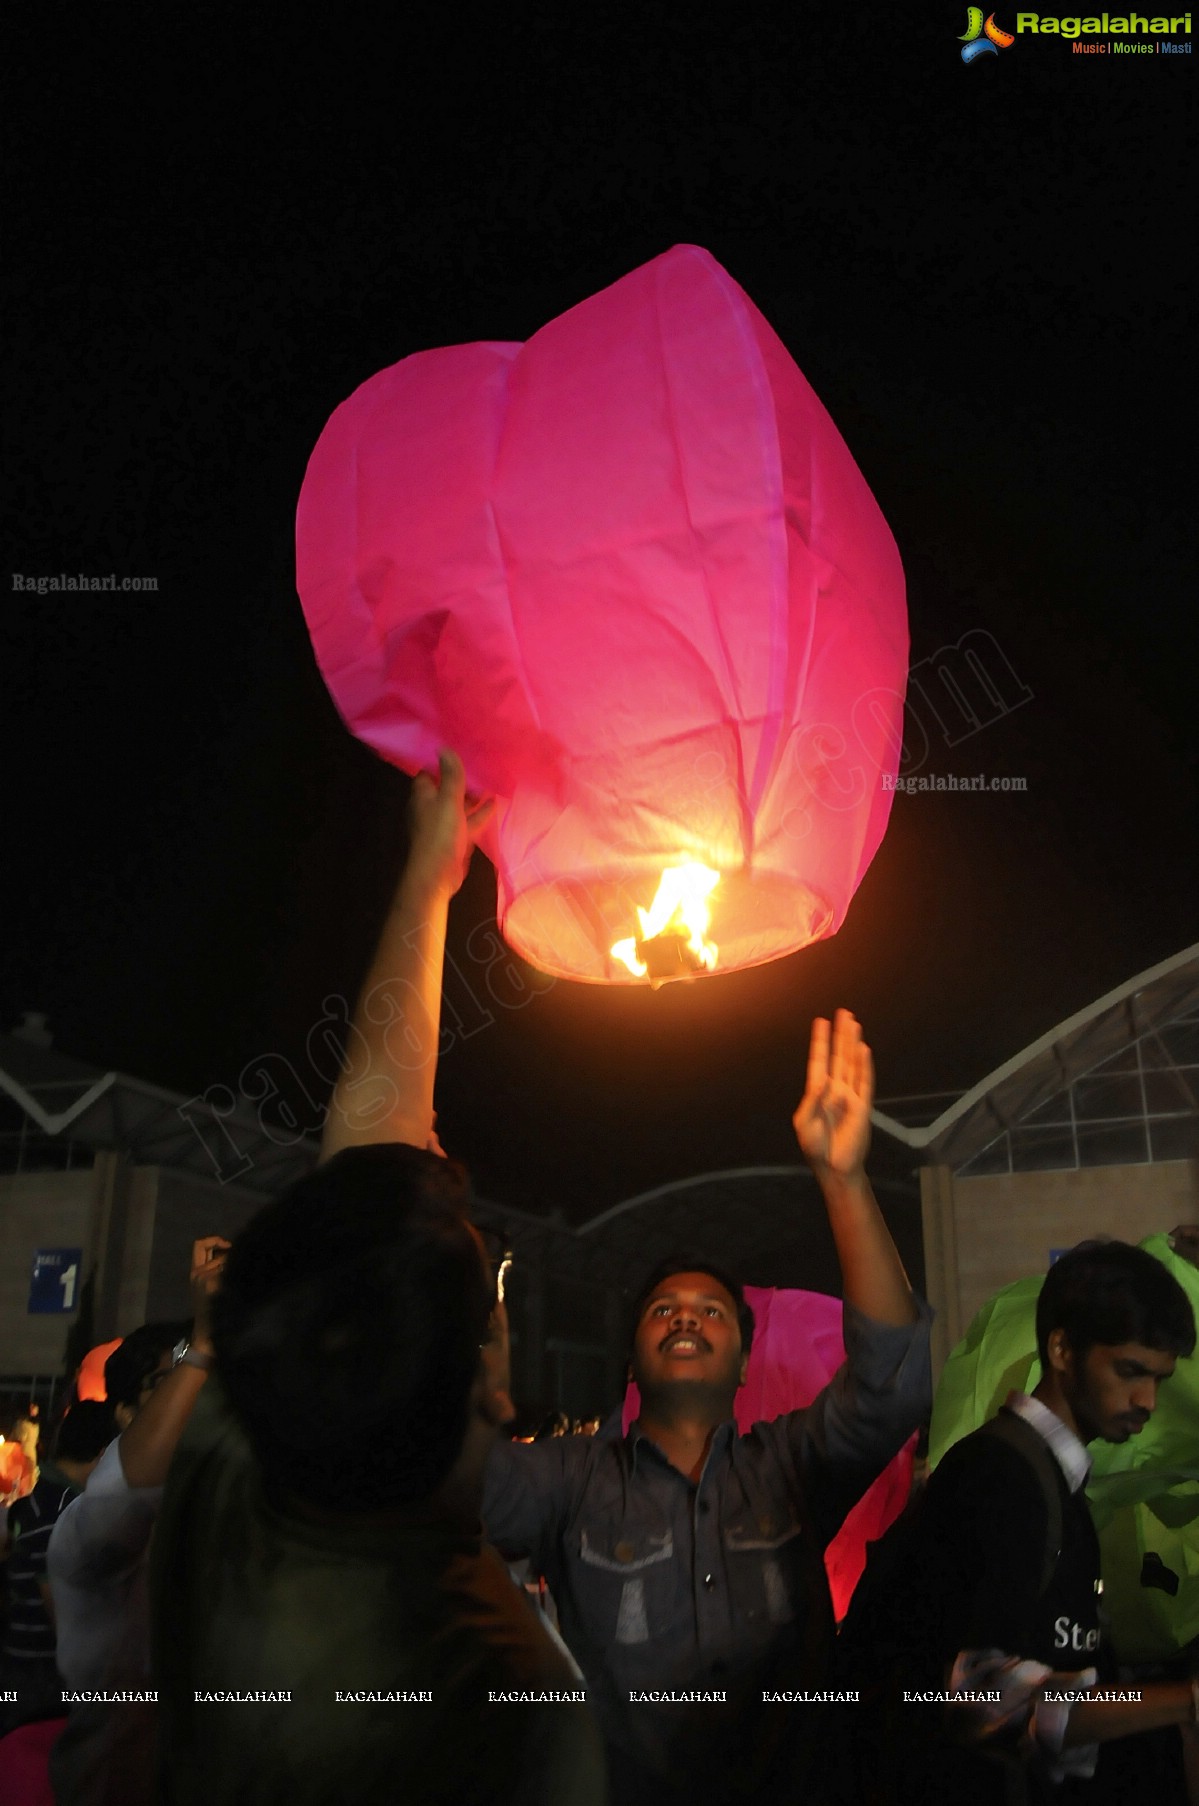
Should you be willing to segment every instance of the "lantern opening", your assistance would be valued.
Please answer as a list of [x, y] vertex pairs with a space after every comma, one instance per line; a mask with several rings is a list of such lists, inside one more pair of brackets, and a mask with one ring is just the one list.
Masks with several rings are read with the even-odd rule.
[[[598, 984], [655, 985], [656, 981], [648, 954], [668, 964], [663, 978], [694, 977], [705, 968], [682, 964], [676, 948], [690, 937], [685, 928], [670, 947], [666, 933], [649, 942], [629, 934], [641, 898], [652, 895], [663, 871], [661, 854], [637, 872], [607, 868], [555, 876], [545, 871], [540, 880], [500, 897], [499, 916], [504, 937], [523, 959], [551, 976]], [[720, 952], [710, 976], [717, 977], [793, 953], [830, 932], [834, 912], [827, 896], [819, 889], [761, 866], [724, 869], [711, 897], [711, 935]], [[614, 943], [627, 951], [630, 940], [634, 966], [612, 952]]]
[[637, 906], [640, 934], [613, 943], [610, 956], [624, 964], [635, 977], [649, 977], [654, 985], [715, 968], [719, 949], [705, 937], [711, 920], [707, 899], [721, 879], [719, 873], [694, 861], [664, 871], [649, 911]]

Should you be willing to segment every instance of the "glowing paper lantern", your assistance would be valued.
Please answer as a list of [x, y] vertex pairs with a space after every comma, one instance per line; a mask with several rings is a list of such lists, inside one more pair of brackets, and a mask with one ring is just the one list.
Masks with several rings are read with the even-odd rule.
[[[542, 970], [599, 983], [759, 964], [834, 932], [883, 834], [892, 799], [881, 778], [896, 769], [908, 646], [902, 570], [890, 531], [836, 428], [779, 339], [731, 277], [702, 249], [680, 245], [543, 327], [526, 343], [477, 343], [418, 353], [372, 377], [335, 411], [316, 446], [302, 490], [297, 521], [298, 585], [319, 664], [343, 717], [355, 733], [407, 772], [433, 767], [441, 745], [461, 752], [471, 788], [501, 799], [482, 844], [497, 867], [499, 920], [508, 942]], [[709, 895], [711, 957], [693, 951], [677, 917], [655, 944], [637, 931], [663, 876], [689, 865], [719, 875]], [[611, 950], [631, 940], [631, 963]]]
[[[746, 1435], [755, 1424], [807, 1406], [831, 1379], [845, 1359], [841, 1300], [828, 1295], [793, 1289], [743, 1288], [756, 1320], [745, 1385], [736, 1394], [734, 1412], [739, 1431]], [[867, 1544], [879, 1538], [901, 1512], [909, 1496], [916, 1436], [912, 1436], [856, 1503], [825, 1551], [825, 1565], [837, 1621], [843, 1619], [865, 1564]], [[640, 1411], [638, 1387], [628, 1384], [622, 1419], [626, 1432]]]
[[35, 1460], [23, 1449], [19, 1441], [0, 1437], [0, 1506], [9, 1506], [28, 1494], [33, 1489], [37, 1469]]

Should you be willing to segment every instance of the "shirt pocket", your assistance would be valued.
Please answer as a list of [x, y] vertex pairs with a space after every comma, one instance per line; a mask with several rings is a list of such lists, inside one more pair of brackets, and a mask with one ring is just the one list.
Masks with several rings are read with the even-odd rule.
[[732, 1593], [737, 1605], [752, 1619], [762, 1619], [773, 1625], [787, 1625], [795, 1620], [801, 1583], [800, 1571], [807, 1550], [800, 1540], [804, 1528], [790, 1511], [762, 1515], [747, 1510], [728, 1520], [724, 1527], [724, 1543]]
[[661, 1629], [668, 1612], [673, 1579], [674, 1539], [669, 1529], [659, 1534], [623, 1531], [619, 1534], [583, 1528], [579, 1543], [580, 1583], [593, 1609], [589, 1615], [600, 1618], [606, 1637], [624, 1646], [644, 1645]]

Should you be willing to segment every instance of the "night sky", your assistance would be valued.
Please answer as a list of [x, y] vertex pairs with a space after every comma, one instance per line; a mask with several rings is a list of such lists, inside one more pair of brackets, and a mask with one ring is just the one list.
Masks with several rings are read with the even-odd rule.
[[293, 516], [306, 459], [330, 411], [363, 379], [414, 350], [478, 338], [523, 339], [554, 315], [679, 241], [705, 245], [765, 312], [833, 416], [893, 528], [907, 571], [915, 662], [977, 630], [992, 637], [1026, 701], [952, 746], [916, 698], [927, 773], [1027, 777], [1026, 794], [899, 795], [884, 843], [835, 939], [765, 968], [650, 994], [540, 981], [514, 959], [479, 958], [495, 899], [491, 868], [479, 857], [456, 908], [447, 993], [455, 1032], [438, 1087], [443, 1137], [493, 1198], [580, 1217], [656, 1184], [717, 1167], [788, 1161], [810, 1016], [848, 1003], [875, 1044], [881, 1095], [966, 1088], [1066, 1015], [1195, 939], [1193, 292], [1186, 279], [1193, 161], [1193, 57], [1083, 56], [1045, 36], [963, 66], [964, 5], [835, 10], [765, 4], [733, 7], [379, 9], [376, 25], [283, 23], [234, 9], [78, 9], [9, 16], [9, 573], [156, 576], [157, 594], [10, 593], [4, 627], [5, 831], [0, 1027], [45, 1009], [61, 1050], [188, 1094], [228, 1084], [264, 1052], [291, 1061], [290, 1105], [315, 1115], [329, 1091], [304, 1049], [328, 995], [353, 996], [403, 856], [406, 782], [347, 735], [316, 671], [294, 587]]

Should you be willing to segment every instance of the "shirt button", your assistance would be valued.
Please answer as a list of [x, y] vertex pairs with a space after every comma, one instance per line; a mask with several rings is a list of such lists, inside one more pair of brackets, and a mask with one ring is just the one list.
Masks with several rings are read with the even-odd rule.
[[709, 1573], [704, 1576], [704, 1585], [709, 1589], [713, 1587], [715, 1583], [713, 1575]]

